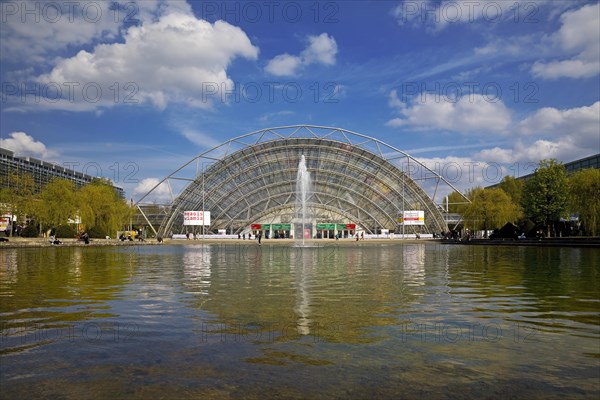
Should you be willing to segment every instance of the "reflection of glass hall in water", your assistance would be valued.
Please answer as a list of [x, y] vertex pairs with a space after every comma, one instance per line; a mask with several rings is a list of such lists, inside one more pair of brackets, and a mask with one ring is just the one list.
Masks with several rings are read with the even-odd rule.
[[[442, 197], [455, 189], [444, 178], [405, 152], [371, 137], [338, 128], [302, 125], [265, 129], [237, 137], [196, 156], [165, 178], [136, 203], [152, 230], [161, 235], [184, 232], [183, 213], [189, 210], [203, 210], [211, 212], [211, 222], [206, 232], [216, 232], [222, 228], [231, 234], [252, 232], [272, 237], [292, 237], [301, 233], [313, 237], [319, 235], [332, 238], [334, 234], [350, 235], [356, 232], [377, 233], [384, 229], [400, 232], [398, 217], [405, 210], [424, 210], [425, 225], [405, 226], [406, 233], [432, 233], [448, 230], [441, 209]], [[303, 154], [311, 180], [311, 193], [308, 199], [309, 221], [304, 221], [305, 227], [298, 226], [296, 183], [299, 163]], [[156, 194], [169, 192], [170, 200], [159, 204], [155, 200]]]

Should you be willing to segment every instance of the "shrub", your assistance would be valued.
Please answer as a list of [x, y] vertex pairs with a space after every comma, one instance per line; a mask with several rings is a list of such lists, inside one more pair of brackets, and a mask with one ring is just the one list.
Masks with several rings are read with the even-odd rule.
[[68, 225], [59, 225], [55, 230], [55, 236], [58, 238], [72, 238], [76, 235], [76, 231], [72, 226]]
[[87, 232], [90, 238], [94, 238], [99, 239], [97, 238], [104, 239], [108, 234], [98, 227], [94, 227], [90, 229]]
[[38, 237], [39, 235], [39, 229], [37, 225], [38, 224], [29, 224], [22, 230], [21, 235], [23, 237]]

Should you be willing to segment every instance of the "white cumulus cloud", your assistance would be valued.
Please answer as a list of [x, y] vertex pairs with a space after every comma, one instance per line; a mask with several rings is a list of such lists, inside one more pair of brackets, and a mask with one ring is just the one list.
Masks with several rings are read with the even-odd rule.
[[47, 58], [57, 52], [70, 51], [75, 48], [80, 48], [84, 45], [111, 42], [115, 41], [129, 26], [152, 22], [162, 15], [173, 10], [190, 13], [191, 9], [188, 3], [178, 0], [130, 0], [120, 3], [115, 1], [101, 0], [68, 1], [62, 2], [45, 2], [34, 0], [23, 0], [16, 2], [5, 2], [1, 3], [2, 19], [0, 26], [0, 51], [8, 60], [31, 65], [38, 65], [46, 62]]
[[472, 94], [455, 99], [448, 99], [431, 95], [427, 96], [418, 96], [406, 104], [398, 98], [396, 91], [391, 91], [388, 101], [389, 105], [396, 109], [400, 116], [387, 121], [387, 125], [393, 127], [408, 127], [421, 130], [436, 129], [467, 133], [487, 133], [487, 132], [504, 134], [511, 123], [511, 114], [500, 99], [490, 99], [478, 94]]
[[600, 101], [591, 105], [562, 110], [550, 107], [542, 108], [515, 124], [514, 129], [510, 129], [514, 140], [511, 148], [496, 147], [479, 151], [474, 156], [475, 158], [502, 163], [519, 163], [536, 162], [542, 159], [553, 158], [566, 162], [594, 154], [600, 152]]
[[143, 196], [147, 194], [150, 190], [154, 189], [147, 197], [143, 199], [143, 203], [148, 203], [155, 202], [159, 203], [171, 200], [171, 193], [168, 186], [166, 182], [160, 183], [160, 179], [154, 178], [146, 178], [141, 180], [133, 190], [133, 194], [135, 199], [139, 199]]
[[316, 36], [308, 36], [307, 40], [308, 44], [306, 48], [298, 56], [285, 53], [276, 56], [269, 61], [265, 69], [269, 73], [276, 76], [293, 76], [298, 74], [301, 69], [309, 65], [313, 64], [334, 65], [336, 61], [336, 57], [338, 50], [337, 44], [334, 38], [325, 33]]
[[[82, 50], [73, 57], [58, 60], [52, 71], [37, 78], [38, 82], [47, 85], [75, 82], [74, 96], [70, 99], [62, 99], [49, 105], [54, 108], [79, 109], [94, 109], [122, 104], [150, 103], [161, 109], [172, 102], [183, 103], [200, 108], [211, 108], [213, 101], [212, 96], [233, 88], [233, 82], [227, 74], [227, 68], [237, 56], [253, 60], [258, 57], [258, 48], [253, 46], [246, 34], [239, 28], [222, 21], [212, 24], [175, 8], [155, 21], [129, 28], [122, 43], [100, 44], [91, 51]], [[75, 108], [72, 104], [78, 104], [81, 108]]]
[[598, 38], [600, 30], [600, 3], [586, 5], [574, 11], [565, 12], [561, 17], [562, 27], [549, 38], [552, 44], [571, 56], [565, 59], [546, 61], [539, 61], [533, 64], [531, 71], [537, 78], [554, 79], [563, 77], [572, 78], [583, 78], [595, 76], [600, 72], [600, 42]]
[[42, 159], [46, 161], [49, 161], [58, 155], [55, 151], [49, 150], [44, 143], [37, 141], [31, 136], [24, 132], [11, 132], [8, 139], [0, 139], [0, 147], [13, 151], [18, 156], [30, 156]]
[[302, 64], [302, 61], [300, 57], [285, 53], [276, 56], [270, 60], [265, 68], [267, 72], [273, 75], [278, 76], [292, 76], [296, 75], [297, 71]]
[[[498, 145], [480, 149], [464, 157], [447, 156], [442, 158], [419, 158], [432, 168], [437, 167], [442, 175], [455, 183], [458, 188], [467, 188], [476, 185], [484, 186], [495, 183], [505, 175], [521, 175], [533, 172], [540, 159], [554, 158], [562, 162], [568, 162], [600, 152], [600, 101], [587, 106], [564, 109], [549, 107], [540, 108], [519, 121], [512, 121], [510, 113], [501, 102], [490, 102], [478, 96], [469, 102], [466, 96], [455, 102], [436, 100], [434, 96], [422, 98], [418, 97], [405, 102], [400, 99], [396, 91], [391, 91], [388, 97], [388, 105], [397, 112], [400, 116], [387, 122], [388, 126], [404, 128], [408, 131], [452, 131], [464, 137], [476, 133], [480, 135], [495, 134], [502, 141]], [[445, 151], [448, 145], [440, 148], [432, 147], [425, 150]], [[478, 143], [472, 147], [479, 147]]]
[[518, 131], [525, 135], [544, 135], [548, 137], [572, 137], [574, 142], [578, 143], [582, 148], [589, 147], [600, 151], [600, 100], [591, 105], [562, 110], [551, 107], [545, 107], [538, 110], [535, 113], [521, 121], [517, 126]]

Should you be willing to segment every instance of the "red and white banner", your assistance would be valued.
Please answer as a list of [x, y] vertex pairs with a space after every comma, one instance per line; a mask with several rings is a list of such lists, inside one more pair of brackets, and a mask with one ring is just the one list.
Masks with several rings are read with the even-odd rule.
[[210, 226], [210, 211], [184, 211], [184, 221], [183, 225], [199, 225]]
[[423, 225], [425, 224], [424, 219], [424, 211], [416, 210], [411, 210], [409, 211], [404, 211], [403, 220], [404, 225]]

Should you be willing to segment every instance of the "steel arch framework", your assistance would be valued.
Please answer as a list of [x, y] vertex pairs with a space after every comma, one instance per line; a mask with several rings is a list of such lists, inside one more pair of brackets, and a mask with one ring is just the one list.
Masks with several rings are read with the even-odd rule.
[[[292, 222], [296, 197], [295, 183], [298, 163], [301, 155], [305, 155], [313, 183], [310, 207], [316, 222], [353, 222], [369, 232], [382, 228], [398, 229], [397, 214], [403, 210], [425, 210], [425, 226], [411, 227], [411, 231], [426, 233], [445, 231], [447, 227], [440, 209], [435, 200], [441, 186], [454, 187], [441, 176], [405, 152], [372, 137], [340, 128], [310, 125], [295, 125], [264, 129], [234, 138], [196, 156], [158, 183], [136, 203], [154, 232], [162, 236], [183, 231], [183, 210], [211, 210], [211, 224], [208, 230], [227, 229], [234, 233], [240, 232], [257, 222]], [[160, 218], [151, 223], [144, 210], [149, 204], [144, 202], [160, 187], [166, 186], [171, 199], [160, 207]], [[174, 182], [183, 182], [188, 185], [176, 196], [173, 190]]]

